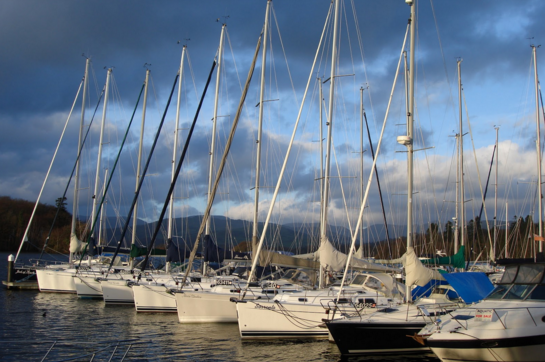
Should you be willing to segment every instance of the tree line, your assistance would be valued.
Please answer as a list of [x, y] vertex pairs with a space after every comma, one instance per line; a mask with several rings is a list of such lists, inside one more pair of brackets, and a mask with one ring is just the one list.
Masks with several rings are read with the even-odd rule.
[[[66, 209], [66, 198], [57, 198], [56, 205], [40, 204], [39, 203], [27, 236], [28, 242], [24, 243], [22, 252], [39, 252], [41, 251], [50, 232], [51, 232], [49, 239], [47, 251], [54, 251], [62, 253], [68, 253], [69, 249], [71, 225], [72, 216]], [[0, 251], [7, 252], [17, 251], [22, 240], [33, 210], [35, 203], [20, 199], [16, 199], [6, 196], [0, 196]], [[85, 226], [83, 223], [77, 222], [77, 229], [82, 230]], [[56, 215], [55, 223], [53, 223]]]

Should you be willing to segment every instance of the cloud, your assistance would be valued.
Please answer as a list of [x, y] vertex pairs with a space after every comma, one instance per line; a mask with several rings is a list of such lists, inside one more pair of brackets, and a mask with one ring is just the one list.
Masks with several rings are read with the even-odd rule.
[[[140, 200], [142, 218], [153, 221], [164, 204], [171, 177], [177, 87], [167, 113], [165, 109], [179, 65], [183, 45], [189, 46], [183, 76], [178, 158], [185, 140], [218, 47], [222, 22], [227, 22], [226, 46], [220, 87], [214, 175], [234, 116], [264, 19], [266, 2], [239, 3], [216, 0], [206, 4], [173, 2], [156, 6], [143, 1], [44, 3], [36, 0], [23, 3], [11, 2], [0, 5], [0, 46], [6, 50], [0, 60], [0, 128], [0, 194], [35, 201], [84, 72], [85, 56], [92, 60], [85, 123], [88, 127], [105, 80], [106, 67], [113, 67], [113, 85], [108, 107], [103, 169], [111, 170], [145, 76], [145, 62], [151, 70], [142, 163], [146, 162], [160, 121], [165, 114], [165, 124], [151, 160]], [[512, 205], [518, 216], [533, 210], [529, 183], [535, 170], [535, 131], [530, 44], [538, 44], [545, 25], [538, 20], [545, 11], [543, 2], [473, 1], [418, 3], [415, 148], [435, 148], [415, 153], [415, 206], [420, 221], [451, 219], [455, 184], [454, 135], [459, 132], [456, 59], [463, 58], [462, 68], [464, 133], [468, 133], [467, 117], [471, 122], [482, 182], [486, 178], [495, 136], [494, 125], [500, 125], [500, 164], [499, 199]], [[320, 178], [318, 76], [323, 84], [323, 121], [329, 113], [331, 27], [327, 29], [314, 73], [309, 74], [331, 2], [275, 0], [267, 61], [260, 199], [260, 221], [270, 202], [309, 76], [311, 83], [275, 211], [276, 220], [315, 222], [319, 216]], [[360, 87], [364, 87], [364, 105], [375, 151], [387, 106], [410, 10], [404, 2], [344, 1], [335, 93], [330, 218], [331, 222], [355, 224], [361, 198], [360, 149], [364, 148], [364, 185], [372, 162], [366, 129], [360, 145]], [[259, 60], [212, 212], [250, 220], [254, 196], [260, 65]], [[378, 164], [388, 222], [403, 224], [406, 210], [406, 154], [395, 138], [406, 133], [405, 85], [402, 67], [392, 100]], [[178, 214], [202, 214], [206, 201], [215, 83], [214, 73], [176, 186]], [[108, 213], [127, 214], [134, 195], [141, 110], [140, 102], [108, 196]], [[78, 100], [42, 199], [51, 205], [65, 188], [76, 158], [81, 104]], [[96, 167], [96, 155], [102, 108], [99, 104], [82, 158], [79, 215], [89, 213]], [[473, 199], [468, 217], [473, 217], [480, 207], [477, 174], [470, 167], [472, 160], [469, 134], [465, 137], [468, 197]], [[382, 223], [382, 212], [374, 176], [365, 223]], [[538, 67], [543, 64], [538, 49]], [[328, 132], [324, 125], [322, 141]]]

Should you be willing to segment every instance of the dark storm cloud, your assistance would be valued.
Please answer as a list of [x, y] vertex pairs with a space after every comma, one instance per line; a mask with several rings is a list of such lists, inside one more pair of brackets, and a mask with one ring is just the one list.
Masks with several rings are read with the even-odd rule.
[[[123, 134], [145, 75], [144, 63], [151, 64], [153, 80], [153, 104], [146, 125], [145, 161], [178, 69], [182, 43], [188, 46], [196, 89], [187, 102], [187, 117], [182, 118], [180, 128], [186, 128], [191, 121], [219, 43], [221, 24], [226, 21], [229, 36], [225, 46], [236, 54], [237, 74], [229, 54], [225, 60], [224, 78], [230, 81], [221, 89], [230, 97], [221, 110], [231, 116], [220, 120], [219, 151], [215, 152], [219, 159], [240, 98], [240, 85], [244, 83], [264, 18], [266, 1], [148, 2], [112, 1], [5, 1], [0, 4], [0, 47], [4, 50], [0, 59], [0, 140], [1, 194], [33, 199], [37, 193], [48, 164], [84, 70], [84, 55], [93, 59], [92, 94], [86, 117], [88, 122], [97, 98], [95, 87], [102, 90], [107, 67], [113, 67], [123, 112], [113, 115], [118, 134]], [[480, 92], [485, 84], [490, 95], [485, 101], [490, 104], [506, 82], [526, 76], [531, 43], [540, 44], [540, 36], [545, 33], [545, 25], [540, 20], [545, 8], [541, 1], [422, 1], [418, 2], [417, 89], [424, 92], [422, 83], [431, 84], [426, 90], [437, 108], [421, 118], [423, 141], [417, 137], [418, 146], [434, 146], [449, 142], [439, 138], [432, 125], [454, 130], [457, 110], [452, 110], [448, 94], [455, 85], [455, 62], [457, 57], [463, 57], [464, 88]], [[369, 86], [373, 103], [366, 96], [365, 101], [375, 151], [410, 9], [402, 0], [374, 1], [344, 1], [347, 25], [341, 29], [339, 73], [356, 75], [350, 80], [354, 88]], [[269, 97], [287, 102], [295, 94], [300, 102], [331, 1], [302, 1], [274, 0], [273, 5], [282, 39], [280, 44], [275, 24], [271, 34], [278, 74], [266, 76], [280, 86], [277, 93]], [[214, 75], [181, 176], [189, 185], [188, 196], [201, 198], [206, 193]], [[230, 157], [231, 176], [225, 180], [225, 188], [239, 187], [235, 203], [251, 203], [255, 163], [255, 126], [239, 127]], [[170, 181], [173, 124], [175, 95], [150, 168], [152, 189], [142, 195], [148, 205], [161, 205]], [[299, 155], [290, 158], [290, 189], [302, 200], [311, 200], [316, 178], [314, 148], [298, 144]], [[273, 121], [281, 126], [281, 138], [265, 133], [263, 144], [275, 144], [276, 160], [263, 166], [269, 187], [274, 186], [298, 109], [293, 102]], [[115, 187], [125, 190], [123, 205], [130, 204], [134, 182], [134, 169], [140, 120], [138, 109], [131, 138], [122, 156], [118, 170], [123, 176]], [[71, 171], [76, 153], [79, 120], [69, 126], [54, 171], [59, 186]], [[394, 153], [400, 149], [394, 139], [403, 132], [403, 126], [388, 127], [381, 152], [384, 163], [398, 158]], [[95, 149], [88, 150], [90, 163], [96, 162], [97, 127], [103, 110], [100, 106], [89, 141]], [[339, 155], [341, 175], [355, 174], [353, 157]], [[393, 104], [390, 123], [403, 123], [405, 109], [403, 101]], [[336, 148], [347, 155], [359, 150], [360, 144], [338, 138]], [[470, 111], [486, 123], [490, 110], [479, 105]], [[244, 110], [240, 125], [256, 124], [254, 111]], [[248, 99], [255, 105], [259, 77], [257, 68]], [[363, 50], [358, 49], [352, 6], [356, 9]], [[316, 76], [329, 77], [329, 61], [325, 55]], [[285, 73], [281, 44], [285, 50], [295, 91]], [[349, 132], [360, 122], [357, 116], [343, 120]], [[345, 107], [350, 110], [357, 108], [358, 98], [346, 99]], [[370, 163], [370, 150], [364, 133], [366, 169]], [[332, 204], [340, 205], [340, 190], [332, 191]], [[418, 108], [424, 113], [428, 99], [420, 95]], [[116, 154], [120, 141], [116, 138], [108, 154]], [[58, 189], [47, 193], [49, 204], [58, 196]], [[93, 178], [94, 169], [91, 164], [84, 177]], [[395, 92], [403, 99], [402, 81]], [[185, 140], [186, 131], [180, 131], [181, 145]], [[361, 50], [365, 56], [365, 75], [361, 55]], [[80, 118], [77, 105], [73, 117]], [[186, 67], [189, 85], [193, 82]]]

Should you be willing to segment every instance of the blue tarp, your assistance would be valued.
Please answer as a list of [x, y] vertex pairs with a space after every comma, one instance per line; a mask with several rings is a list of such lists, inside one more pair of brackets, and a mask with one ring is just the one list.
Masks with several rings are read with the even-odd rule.
[[212, 239], [210, 235], [205, 235], [203, 239], [203, 257], [205, 262], [214, 262], [221, 263], [225, 259], [251, 260], [251, 257], [249, 253], [237, 252], [230, 250], [225, 250], [217, 245]]
[[485, 298], [494, 288], [493, 284], [485, 274], [481, 272], [461, 272], [459, 273], [442, 274], [443, 276], [453, 288], [457, 291], [459, 295], [466, 304], [477, 302]]
[[172, 240], [173, 239], [168, 238], [167, 240], [166, 247], [166, 261], [169, 262], [180, 262], [184, 260], [185, 258], [189, 257], [190, 251], [186, 250], [182, 252], [178, 247]]
[[[416, 286], [412, 289], [411, 294], [412, 300], [416, 300], [419, 298], [425, 297], [429, 297], [434, 288], [439, 285], [449, 284], [445, 281], [441, 280], [431, 279], [426, 285], [422, 286]], [[459, 296], [455, 295], [446, 295], [450, 298], [456, 298]]]

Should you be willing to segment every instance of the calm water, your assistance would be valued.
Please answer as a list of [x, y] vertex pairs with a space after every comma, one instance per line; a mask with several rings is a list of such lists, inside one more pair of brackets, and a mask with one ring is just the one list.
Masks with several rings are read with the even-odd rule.
[[[123, 306], [105, 306], [102, 300], [83, 300], [74, 295], [69, 295], [31, 291], [10, 291], [3, 289], [0, 294], [0, 361], [41, 361], [50, 348], [46, 361], [90, 361], [94, 352], [94, 361], [108, 361], [113, 356], [112, 361], [121, 361], [126, 352], [125, 361], [327, 361], [340, 361], [340, 354], [335, 344], [323, 341], [241, 342], [237, 324], [179, 324], [176, 314], [137, 314], [134, 308]], [[413, 357], [395, 356], [351, 359], [348, 361], [409, 361], [434, 362], [439, 361], [431, 354]], [[0, 253], [0, 280], [6, 280], [8, 253]], [[24, 254], [20, 260], [30, 257]]]

